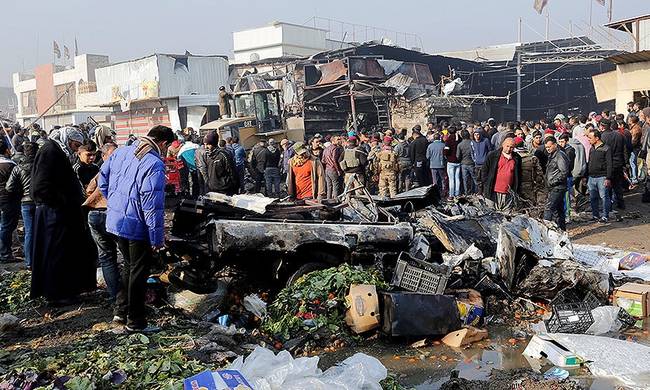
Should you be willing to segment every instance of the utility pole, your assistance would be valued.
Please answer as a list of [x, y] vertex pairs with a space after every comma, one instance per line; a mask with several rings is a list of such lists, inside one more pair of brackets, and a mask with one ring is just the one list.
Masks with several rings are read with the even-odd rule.
[[520, 43], [524, 42], [522, 40], [522, 17], [519, 17], [518, 32], [518, 42]]
[[521, 47], [520, 45], [519, 50], [517, 56], [517, 121], [521, 121], [521, 80], [522, 72], [521, 57]]

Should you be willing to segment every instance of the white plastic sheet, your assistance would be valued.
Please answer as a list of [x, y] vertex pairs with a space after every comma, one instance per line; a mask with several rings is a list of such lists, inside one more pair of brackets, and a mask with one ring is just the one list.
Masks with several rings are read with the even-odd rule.
[[240, 371], [246, 378], [253, 388], [257, 390], [351, 390], [381, 390], [380, 381], [386, 378], [387, 370], [377, 359], [361, 353], [357, 353], [340, 364], [322, 372], [318, 367], [319, 357], [313, 357], [309, 358], [303, 357], [295, 359], [286, 351], [282, 351], [275, 355], [272, 351], [258, 346], [247, 358], [239, 357], [228, 368]]
[[617, 378], [629, 386], [646, 389], [650, 387], [650, 347], [635, 343], [606, 337], [576, 334], [557, 334], [548, 335], [578, 356], [587, 361], [586, 365], [594, 376], [611, 377]]
[[594, 319], [594, 322], [586, 332], [588, 334], [599, 335], [620, 330], [622, 324], [618, 318], [620, 307], [614, 306], [603, 306], [593, 309], [591, 312]]
[[265, 197], [260, 194], [243, 194], [228, 196], [224, 194], [214, 192], [210, 192], [203, 196], [212, 201], [228, 204], [234, 207], [249, 210], [261, 214], [266, 213], [266, 207], [278, 199]]
[[243, 304], [244, 308], [259, 318], [264, 319], [262, 318], [266, 317], [267, 311], [266, 304], [259, 296], [255, 294], [250, 294], [252, 295], [246, 296], [243, 300]]

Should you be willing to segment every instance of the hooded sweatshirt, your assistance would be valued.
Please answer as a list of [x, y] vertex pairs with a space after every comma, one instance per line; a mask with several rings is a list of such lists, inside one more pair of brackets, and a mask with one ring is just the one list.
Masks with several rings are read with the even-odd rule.
[[583, 145], [579, 140], [575, 138], [571, 138], [569, 141], [569, 145], [571, 145], [575, 152], [575, 157], [571, 174], [575, 178], [579, 177], [583, 177], [586, 175], [587, 163], [587, 156], [586, 151]]
[[472, 157], [476, 165], [483, 165], [488, 154], [492, 149], [492, 145], [490, 141], [484, 136], [483, 132], [479, 132], [481, 137], [479, 141], [472, 139], [471, 143], [472, 149]]

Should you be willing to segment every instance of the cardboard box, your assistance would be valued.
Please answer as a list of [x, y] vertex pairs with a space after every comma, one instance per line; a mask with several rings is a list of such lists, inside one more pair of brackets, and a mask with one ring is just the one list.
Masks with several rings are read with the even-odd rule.
[[345, 319], [347, 323], [356, 334], [362, 333], [378, 327], [379, 325], [379, 303], [375, 285], [351, 285], [349, 295], [345, 298], [349, 308], [347, 311]]
[[650, 310], [650, 285], [634, 283], [627, 283], [615, 289], [613, 295], [613, 305], [623, 307], [631, 316], [642, 318], [648, 317]]
[[475, 328], [470, 326], [469, 328], [464, 328], [450, 333], [445, 336], [442, 340], [443, 343], [451, 347], [459, 347], [473, 343], [479, 341], [488, 337], [488, 333], [486, 329], [481, 329]]
[[619, 270], [632, 270], [640, 266], [648, 261], [648, 257], [643, 254], [631, 252], [619, 260]]
[[525, 350], [524, 350], [523, 355], [536, 359], [546, 358], [550, 362], [556, 366], [564, 368], [574, 368], [578, 367], [583, 363], [582, 359], [557, 342], [547, 335], [535, 335], [532, 338]]
[[216, 371], [205, 371], [184, 380], [183, 382], [184, 390], [253, 390], [252, 386], [247, 381], [245, 377], [237, 370], [220, 370]]

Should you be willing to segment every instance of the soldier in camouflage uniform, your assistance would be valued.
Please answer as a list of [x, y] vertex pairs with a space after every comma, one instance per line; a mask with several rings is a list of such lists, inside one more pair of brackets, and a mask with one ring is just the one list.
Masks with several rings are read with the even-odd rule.
[[390, 193], [390, 198], [394, 198], [397, 194], [397, 176], [399, 169], [399, 165], [396, 154], [394, 153], [391, 144], [393, 138], [386, 136], [383, 141], [383, 145], [381, 151], [377, 153], [376, 157], [378, 164], [377, 164], [379, 171], [379, 196], [386, 197]]

